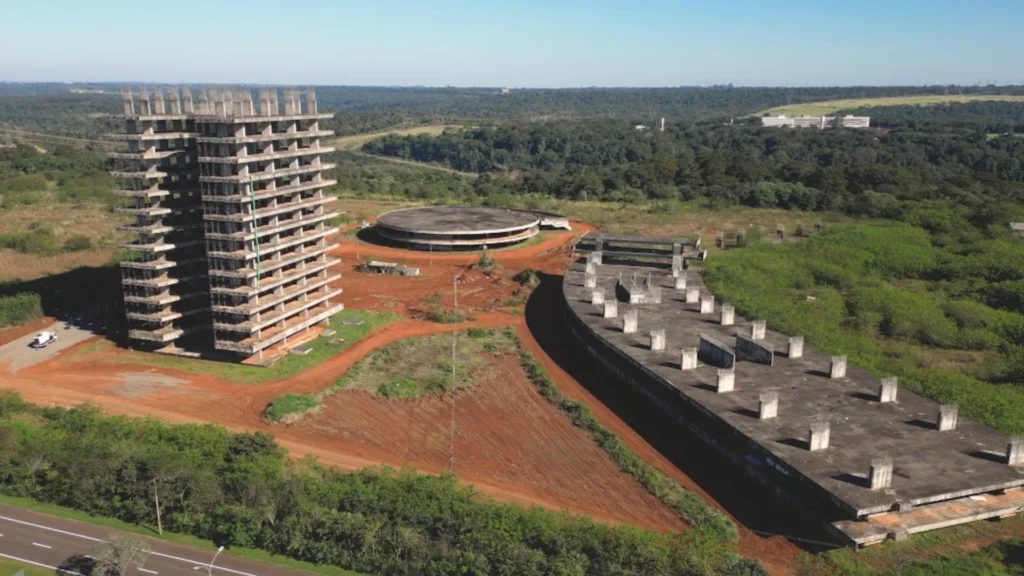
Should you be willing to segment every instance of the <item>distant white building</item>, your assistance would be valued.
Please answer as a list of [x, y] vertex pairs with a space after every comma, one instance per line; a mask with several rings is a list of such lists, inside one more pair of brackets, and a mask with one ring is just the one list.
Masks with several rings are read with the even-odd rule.
[[[789, 117], [783, 115], [778, 116], [766, 116], [761, 118], [762, 126], [769, 127], [779, 127], [812, 128], [825, 129], [835, 126], [837, 117], [833, 116], [811, 116]], [[868, 128], [870, 125], [870, 117], [863, 117], [847, 115], [839, 118], [839, 126], [849, 128]]]

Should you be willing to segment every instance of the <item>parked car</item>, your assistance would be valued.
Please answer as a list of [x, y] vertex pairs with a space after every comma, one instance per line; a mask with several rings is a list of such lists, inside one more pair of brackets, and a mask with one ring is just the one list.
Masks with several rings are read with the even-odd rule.
[[35, 348], [43, 348], [56, 341], [57, 337], [55, 333], [51, 332], [44, 332], [37, 334], [30, 344], [30, 347]]

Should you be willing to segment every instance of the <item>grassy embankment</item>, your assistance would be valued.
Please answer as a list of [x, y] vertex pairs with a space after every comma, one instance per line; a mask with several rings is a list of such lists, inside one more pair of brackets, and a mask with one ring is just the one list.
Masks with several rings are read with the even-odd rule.
[[985, 101], [1019, 102], [1024, 101], [1024, 95], [992, 95], [974, 94], [972, 95], [928, 95], [836, 100], [795, 104], [771, 108], [755, 114], [753, 116], [772, 115], [800, 116], [805, 115], [813, 116], [833, 114], [838, 111], [856, 108], [907, 105], [919, 105], [924, 106], [931, 105]]

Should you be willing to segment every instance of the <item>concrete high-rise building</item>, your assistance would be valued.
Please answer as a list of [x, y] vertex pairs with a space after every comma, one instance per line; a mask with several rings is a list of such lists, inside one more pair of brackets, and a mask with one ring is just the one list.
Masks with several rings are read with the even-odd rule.
[[[113, 156], [132, 162], [132, 169], [114, 174], [131, 180], [134, 188], [119, 193], [134, 196], [141, 240], [131, 244], [143, 257], [122, 264], [131, 337], [177, 348], [177, 339], [197, 333], [205, 345], [243, 357], [263, 357], [264, 351], [308, 330], [344, 308], [332, 299], [342, 291], [329, 284], [340, 277], [329, 270], [339, 260], [329, 257], [330, 237], [338, 231], [328, 223], [339, 214], [325, 207], [335, 198], [324, 195], [324, 189], [336, 183], [323, 175], [332, 167], [323, 157], [334, 149], [321, 145], [321, 138], [333, 133], [319, 128], [319, 122], [333, 115], [318, 113], [314, 91], [285, 90], [282, 103], [276, 89], [261, 89], [256, 103], [250, 90], [201, 90], [194, 104], [186, 91], [185, 103], [163, 114], [163, 94], [142, 92], [138, 100], [145, 114], [135, 112], [135, 97], [129, 90], [124, 97], [129, 154]], [[164, 274], [145, 272], [146, 315], [136, 314], [134, 270], [154, 259], [169, 271]], [[157, 145], [140, 156], [131, 143], [148, 129]], [[190, 282], [171, 282], [174, 268]], [[161, 101], [160, 117], [153, 118], [153, 99]], [[152, 245], [158, 257], [148, 258], [141, 248]], [[171, 90], [171, 101], [178, 101], [177, 90]]]

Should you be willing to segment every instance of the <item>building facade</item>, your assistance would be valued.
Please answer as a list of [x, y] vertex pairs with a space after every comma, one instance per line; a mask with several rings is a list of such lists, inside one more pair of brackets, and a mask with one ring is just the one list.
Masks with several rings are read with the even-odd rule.
[[846, 115], [842, 117], [830, 116], [811, 116], [789, 117], [781, 115], [779, 116], [765, 116], [761, 118], [761, 125], [767, 127], [784, 127], [825, 129], [837, 126], [847, 128], [870, 128], [870, 117]]

